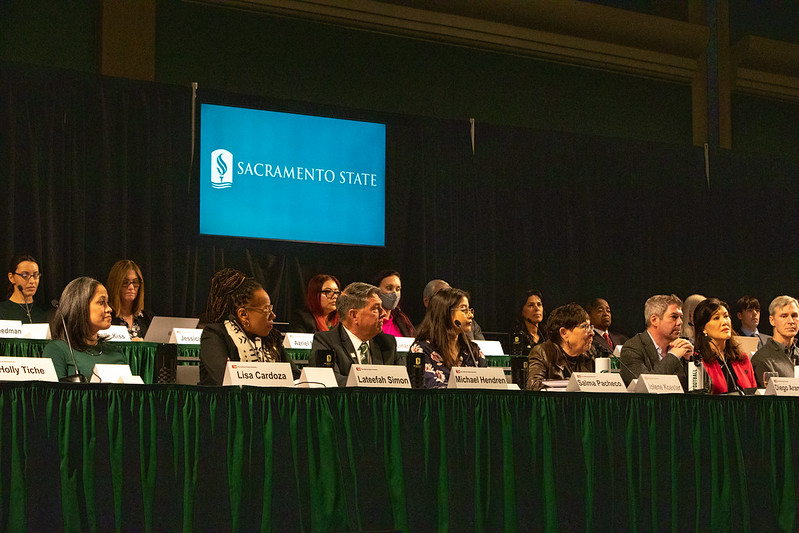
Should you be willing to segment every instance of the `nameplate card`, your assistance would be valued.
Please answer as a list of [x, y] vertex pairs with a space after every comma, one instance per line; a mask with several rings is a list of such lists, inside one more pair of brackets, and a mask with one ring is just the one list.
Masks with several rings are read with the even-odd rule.
[[680, 394], [685, 392], [677, 376], [676, 375], [654, 374], [640, 374], [636, 385], [632, 392], [640, 393], [659, 394], [676, 393]]
[[57, 382], [58, 378], [51, 359], [46, 357], [42, 358], [16, 357], [0, 357], [0, 381], [40, 381]]
[[248, 362], [228, 361], [223, 379], [223, 385], [231, 385], [265, 387], [294, 387], [294, 382], [290, 363]]
[[130, 336], [128, 330], [126, 326], [120, 325], [112, 325], [108, 329], [99, 331], [99, 334], [108, 337], [107, 340], [113, 342], [130, 342]]
[[129, 365], [121, 364], [95, 364], [90, 382], [93, 383], [114, 383], [137, 384], [143, 384], [142, 378], [132, 375]]
[[347, 387], [368, 387], [391, 388], [411, 388], [410, 380], [405, 366], [393, 365], [355, 364], [350, 366], [350, 370], [346, 384]]
[[284, 348], [296, 349], [311, 350], [313, 339], [313, 334], [303, 333], [286, 333], [283, 342]]
[[508, 390], [508, 383], [503, 370], [501, 367], [453, 367], [450, 372], [448, 383], [448, 388], [471, 389], [495, 389]]
[[771, 377], [765, 391], [765, 395], [790, 396], [799, 396], [799, 378], [777, 377]]
[[485, 356], [500, 356], [505, 355], [501, 343], [497, 341], [475, 340], [477, 341], [473, 341], [478, 345]]
[[415, 339], [411, 337], [395, 337], [397, 344], [397, 353], [405, 353], [409, 352], [410, 347]]
[[620, 375], [613, 373], [588, 373], [576, 372], [571, 375], [565, 392], [615, 393], [623, 393], [627, 392]]
[[35, 323], [33, 324], [22, 324], [22, 338], [44, 340], [51, 338], [49, 324], [45, 323]]
[[170, 335], [169, 344], [177, 344], [200, 345], [201, 341], [202, 329], [178, 328], [173, 328], [172, 332]]
[[296, 386], [299, 388], [337, 388], [338, 386], [333, 369], [328, 367], [306, 367], [302, 368], [300, 379]]
[[5, 338], [18, 338], [22, 336], [22, 322], [18, 320], [0, 320], [0, 337]]

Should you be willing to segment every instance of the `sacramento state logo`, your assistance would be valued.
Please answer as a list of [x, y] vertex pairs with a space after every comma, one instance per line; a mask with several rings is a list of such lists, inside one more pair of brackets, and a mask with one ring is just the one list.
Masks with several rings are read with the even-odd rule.
[[211, 184], [213, 188], [222, 189], [231, 187], [233, 182], [233, 156], [231, 152], [223, 149], [216, 149], [211, 154]]

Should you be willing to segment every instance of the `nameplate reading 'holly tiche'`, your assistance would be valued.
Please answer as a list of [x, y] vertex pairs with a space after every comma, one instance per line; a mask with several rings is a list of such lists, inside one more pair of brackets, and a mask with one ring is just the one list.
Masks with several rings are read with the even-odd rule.
[[504, 370], [500, 367], [452, 367], [448, 382], [448, 388], [469, 389], [490, 389], [507, 390], [510, 388], [504, 373]]
[[170, 344], [195, 345], [201, 344], [202, 329], [182, 328], [173, 328], [169, 341]]
[[229, 361], [228, 360], [223, 380], [223, 385], [231, 385], [265, 387], [293, 387], [294, 383], [290, 363], [247, 362]]
[[312, 346], [313, 334], [303, 333], [286, 333], [284, 338], [283, 345], [284, 348], [310, 350]]
[[346, 384], [347, 387], [368, 387], [391, 388], [411, 388], [410, 381], [405, 367], [397, 365], [384, 365], [352, 364]]
[[9, 357], [0, 357], [0, 381], [40, 381], [57, 382], [58, 378], [51, 359], [47, 358]]
[[765, 391], [765, 395], [790, 396], [799, 396], [799, 378], [777, 377], [771, 377]]
[[680, 394], [685, 391], [676, 375], [653, 374], [640, 374], [637, 382], [633, 390], [636, 393], [663, 394], [673, 393]]
[[628, 392], [619, 374], [611, 373], [585, 373], [577, 372], [572, 374], [570, 379], [566, 388], [566, 392], [581, 392], [604, 393], [623, 393]]

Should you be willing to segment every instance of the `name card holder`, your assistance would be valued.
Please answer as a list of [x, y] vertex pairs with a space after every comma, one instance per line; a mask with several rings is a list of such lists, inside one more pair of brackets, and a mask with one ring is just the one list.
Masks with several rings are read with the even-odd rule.
[[407, 353], [409, 350], [411, 345], [415, 339], [411, 337], [395, 337], [397, 344], [397, 353]]
[[303, 333], [286, 333], [283, 342], [283, 348], [310, 350], [312, 348], [313, 334]]
[[633, 392], [638, 393], [661, 394], [680, 394], [685, 392], [679, 379], [676, 375], [654, 374], [640, 374]]
[[775, 377], [771, 377], [765, 391], [765, 395], [788, 396], [799, 396], [799, 378]]
[[229, 385], [265, 387], [294, 387], [294, 383], [290, 363], [248, 362], [228, 361], [223, 379], [223, 385]]
[[113, 342], [130, 342], [130, 336], [128, 331], [126, 327], [122, 325], [111, 325], [108, 329], [100, 331], [99, 334], [108, 337], [107, 340]]
[[51, 359], [46, 357], [40, 358], [18, 357], [0, 357], [0, 381], [36, 381], [57, 382], [58, 378]]
[[169, 339], [169, 344], [180, 344], [197, 345], [201, 344], [202, 329], [180, 328], [173, 328], [172, 332]]
[[141, 377], [132, 375], [129, 365], [121, 364], [95, 364], [90, 382], [93, 383], [114, 383], [137, 384], [143, 384]]
[[22, 338], [44, 340], [51, 338], [49, 324], [45, 323], [34, 323], [32, 324], [22, 324]]
[[306, 367], [302, 369], [299, 381], [296, 385], [299, 388], [337, 388], [338, 385], [332, 368], [326, 367]]
[[390, 365], [354, 364], [351, 366], [346, 385], [348, 387], [369, 387], [392, 388], [411, 388], [410, 380], [405, 366]]
[[469, 389], [486, 389], [507, 390], [510, 388], [504, 373], [504, 370], [500, 367], [452, 367], [448, 382], [448, 388]]
[[478, 340], [473, 341], [478, 345], [485, 356], [500, 356], [505, 355], [502, 347], [500, 341], [495, 341]]
[[22, 322], [18, 320], [0, 320], [0, 338], [19, 338], [23, 335], [22, 326]]
[[611, 373], [586, 373], [576, 372], [571, 375], [565, 392], [615, 393], [626, 393], [627, 391], [619, 374]]

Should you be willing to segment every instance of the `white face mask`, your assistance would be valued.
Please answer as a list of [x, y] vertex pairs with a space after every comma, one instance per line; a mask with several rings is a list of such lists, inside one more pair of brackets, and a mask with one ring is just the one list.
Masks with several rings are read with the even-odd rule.
[[400, 299], [400, 294], [396, 292], [390, 292], [388, 293], [380, 293], [380, 297], [382, 304], [383, 308], [387, 310], [394, 310], [398, 306]]

